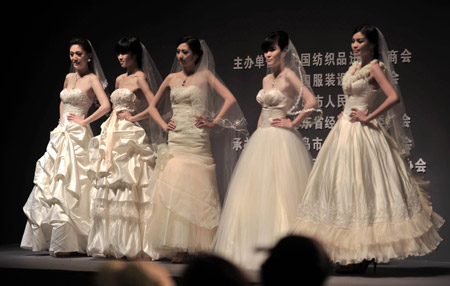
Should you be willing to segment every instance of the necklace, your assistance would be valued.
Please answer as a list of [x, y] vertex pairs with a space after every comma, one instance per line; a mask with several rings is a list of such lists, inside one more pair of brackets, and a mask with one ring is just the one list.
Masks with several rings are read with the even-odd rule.
[[279, 77], [281, 77], [282, 74], [284, 70], [282, 71], [277, 75], [275, 77], [275, 74], [273, 74], [272, 88], [274, 88], [276, 81]]
[[184, 87], [185, 86], [187, 81], [194, 73], [194, 72], [188, 75], [184, 72], [183, 73], [185, 76], [184, 80], [183, 80], [181, 85]]

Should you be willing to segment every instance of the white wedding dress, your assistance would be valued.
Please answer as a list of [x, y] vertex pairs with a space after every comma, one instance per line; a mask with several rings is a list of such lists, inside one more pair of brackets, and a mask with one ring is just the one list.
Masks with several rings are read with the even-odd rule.
[[89, 126], [84, 127], [67, 120], [68, 113], [74, 113], [80, 116], [86, 115], [93, 102], [78, 89], [65, 89], [59, 94], [64, 105], [64, 112], [57, 127], [50, 134], [50, 140], [45, 153], [38, 161], [36, 165], [34, 180], [35, 185], [23, 209], [27, 217], [27, 221], [20, 247], [35, 251], [44, 250], [49, 250], [51, 254], [67, 252], [74, 252], [85, 253], [89, 228], [90, 204], [90, 197], [91, 183], [87, 175], [89, 167], [88, 148], [89, 142], [92, 137], [92, 132]]
[[148, 196], [153, 198], [153, 211], [148, 222], [144, 234], [144, 252], [155, 260], [163, 257], [170, 258], [178, 252], [184, 252], [193, 253], [210, 250], [213, 238], [219, 222], [220, 214], [220, 202], [215, 171], [216, 167], [212, 155], [208, 128], [199, 128], [195, 126], [195, 121], [198, 116], [203, 115], [206, 98], [206, 93], [196, 86], [171, 88], [170, 97], [176, 128], [168, 133], [168, 149], [160, 152], [154, 174], [155, 185], [152, 189], [153, 193]]
[[125, 110], [133, 114], [137, 112], [140, 101], [132, 91], [122, 88], [114, 91], [111, 95], [111, 101], [113, 105], [113, 111], [110, 116], [102, 125], [101, 134], [92, 138], [90, 148], [91, 168], [88, 174], [93, 181], [92, 196], [91, 223], [88, 242], [87, 254], [96, 257], [136, 258], [142, 255], [142, 226], [144, 217], [151, 207], [151, 199], [145, 196], [145, 191], [149, 186], [149, 181], [155, 165], [156, 155], [143, 128], [137, 123], [117, 119], [117, 112]]
[[437, 231], [443, 223], [443, 219], [433, 211], [428, 196], [424, 191], [425, 183], [412, 173], [406, 162], [401, 156], [396, 143], [376, 119], [366, 124], [359, 122], [350, 123], [351, 108], [355, 107], [363, 111], [367, 109], [369, 104], [376, 93], [369, 84], [367, 76], [372, 64], [379, 64], [374, 61], [357, 71], [357, 62], [352, 66], [343, 78], [343, 89], [346, 96], [346, 102], [343, 115], [328, 135], [319, 153], [311, 173], [305, 194], [299, 204], [295, 232], [316, 238], [323, 244], [332, 260], [341, 264], [358, 263], [365, 259], [370, 260], [374, 258], [376, 262], [386, 262], [392, 259], [401, 259], [413, 255], [424, 255], [434, 250], [442, 240]]
[[284, 236], [291, 230], [295, 221], [296, 210], [306, 186], [307, 179], [312, 167], [312, 159], [304, 144], [299, 132], [271, 126], [271, 118], [285, 117], [287, 112], [293, 104], [292, 100], [277, 89], [271, 89], [266, 91], [262, 90], [258, 93], [256, 99], [262, 106], [262, 114], [261, 125], [251, 136], [238, 161], [229, 184], [221, 219], [215, 242], [214, 251], [245, 268], [258, 269], [267, 255], [267, 251], [256, 251], [256, 248], [271, 248]]

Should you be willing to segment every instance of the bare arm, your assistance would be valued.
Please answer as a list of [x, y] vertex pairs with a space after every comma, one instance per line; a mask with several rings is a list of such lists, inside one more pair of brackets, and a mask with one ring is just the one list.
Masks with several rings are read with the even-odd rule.
[[236, 103], [236, 99], [227, 87], [220, 82], [212, 73], [208, 73], [208, 81], [211, 86], [213, 86], [217, 93], [224, 99], [224, 103], [216, 116], [211, 123], [202, 118], [199, 118], [196, 123], [197, 127], [205, 126], [214, 127], [225, 115], [228, 112], [232, 105]]
[[121, 119], [125, 119], [131, 122], [134, 122], [142, 120], [149, 117], [149, 110], [150, 104], [153, 100], [154, 99], [154, 95], [152, 91], [150, 89], [145, 77], [138, 77], [137, 80], [137, 84], [139, 88], [143, 93], [148, 104], [148, 107], [144, 110], [137, 114], [133, 116], [128, 112], [124, 112], [124, 116], [118, 115], [120, 120]]
[[96, 76], [90, 76], [90, 83], [92, 90], [100, 104], [99, 108], [88, 117], [86, 118], [78, 116], [74, 114], [70, 114], [67, 119], [76, 123], [82, 126], [85, 126], [98, 119], [107, 113], [111, 108], [109, 100], [100, 82]]
[[169, 84], [171, 77], [171, 75], [170, 75], [166, 77], [166, 78], [162, 83], [159, 88], [157, 92], [150, 104], [148, 108], [148, 111], [150, 115], [161, 128], [166, 132], [175, 128], [173, 124], [169, 126], [170, 123], [166, 123], [160, 114], [157, 108], [158, 104], [164, 100], [165, 96], [167, 96], [170, 91], [170, 87]]
[[399, 102], [399, 98], [397, 93], [394, 88], [388, 80], [386, 76], [379, 65], [375, 64], [370, 68], [371, 79], [373, 78], [384, 93], [387, 97], [383, 103], [375, 110], [372, 113], [368, 114], [368, 111], [364, 112], [359, 110], [356, 108], [352, 108], [352, 113], [350, 114], [351, 122], [359, 121], [364, 123], [369, 122], [382, 114], [388, 110], [393, 106]]

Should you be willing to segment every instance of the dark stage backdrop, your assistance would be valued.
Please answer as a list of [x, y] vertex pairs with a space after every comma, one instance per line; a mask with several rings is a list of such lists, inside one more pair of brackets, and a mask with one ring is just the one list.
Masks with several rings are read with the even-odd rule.
[[[16, 7], [10, 10], [12, 19], [1, 24], [4, 32], [2, 42], [6, 76], [3, 76], [4, 97], [3, 126], [2, 145], [4, 149], [3, 191], [1, 195], [1, 243], [19, 243], [26, 221], [22, 208], [32, 189], [35, 164], [45, 151], [50, 132], [57, 126], [59, 115], [59, 95], [69, 68], [68, 41], [76, 35], [90, 39], [99, 57], [108, 80], [110, 91], [114, 89], [115, 78], [125, 71], [120, 68], [114, 52], [114, 45], [122, 36], [131, 35], [139, 37], [149, 50], [163, 78], [168, 74], [173, 61], [176, 41], [181, 35], [192, 34], [206, 40], [215, 56], [217, 72], [236, 97], [246, 116], [251, 133], [255, 130], [260, 108], [255, 99], [266, 71], [260, 44], [266, 34], [279, 29], [287, 31], [302, 58], [314, 90], [324, 112], [324, 119], [310, 128], [299, 129], [314, 159], [342, 108], [341, 78], [351, 63], [350, 42], [354, 26], [363, 23], [375, 24], [382, 30], [388, 43], [407, 110], [404, 120], [412, 129], [416, 144], [409, 162], [413, 171], [431, 181], [429, 192], [434, 209], [445, 218], [449, 218], [450, 152], [449, 119], [448, 50], [447, 22], [443, 7], [426, 2], [427, 6], [417, 6], [411, 2], [404, 4], [380, 1], [364, 4], [329, 3], [325, 1], [310, 1], [279, 9], [279, 2], [271, 2], [268, 8], [260, 4], [221, 4], [214, 0], [214, 7], [205, 8], [199, 4], [170, 2], [157, 8], [148, 1], [124, 1], [117, 3], [110, 1], [89, 3], [68, 1], [67, 4], [41, 2], [32, 6]], [[440, 232], [444, 240], [437, 251], [422, 259], [450, 261], [450, 229], [447, 221]], [[98, 134], [102, 119], [92, 125], [94, 134]], [[237, 142], [236, 148], [244, 147], [245, 142]], [[379, 6], [385, 6], [380, 13]]]

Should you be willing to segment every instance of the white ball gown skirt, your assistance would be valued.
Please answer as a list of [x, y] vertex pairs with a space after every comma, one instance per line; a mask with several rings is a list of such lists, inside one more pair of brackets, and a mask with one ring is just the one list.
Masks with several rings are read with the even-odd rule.
[[45, 153], [38, 161], [36, 165], [34, 180], [35, 185], [23, 209], [27, 217], [26, 227], [21, 242], [21, 247], [35, 251], [48, 250], [53, 254], [60, 252], [74, 252], [85, 253], [89, 228], [90, 204], [90, 197], [91, 183], [87, 175], [89, 167], [88, 148], [89, 142], [92, 137], [92, 132], [89, 126], [84, 127], [72, 122], [68, 122], [64, 114], [59, 124], [50, 134], [50, 139]]
[[412, 255], [419, 256], [427, 254], [434, 250], [442, 240], [437, 231], [445, 221], [433, 211], [429, 198], [424, 189], [425, 182], [413, 174], [405, 161], [401, 156], [396, 144], [390, 135], [374, 119], [370, 124], [352, 123], [344, 115], [329, 133], [317, 158], [310, 176], [306, 192], [299, 206], [295, 232], [316, 238], [323, 244], [332, 260], [341, 264], [358, 263], [365, 259], [369, 260], [373, 258], [378, 262], [386, 262], [392, 259], [401, 259]]
[[151, 200], [145, 197], [145, 189], [149, 187], [149, 181], [155, 165], [156, 155], [151, 146], [144, 130], [139, 124], [118, 119], [115, 110], [107, 120], [102, 125], [102, 133], [91, 140], [90, 152], [92, 165], [88, 176], [93, 180], [91, 220], [91, 226], [89, 234], [87, 253], [91, 256], [98, 257], [134, 258], [142, 256], [142, 226], [145, 214], [151, 206]]
[[267, 255], [267, 251], [256, 251], [257, 248], [271, 248], [284, 236], [291, 230], [295, 221], [296, 210], [306, 186], [307, 179], [312, 167], [312, 159], [304, 144], [299, 132], [270, 126], [260, 127], [253, 133], [246, 146], [242, 152], [229, 184], [221, 219], [214, 246], [215, 252], [246, 268], [253, 269], [258, 269]]

